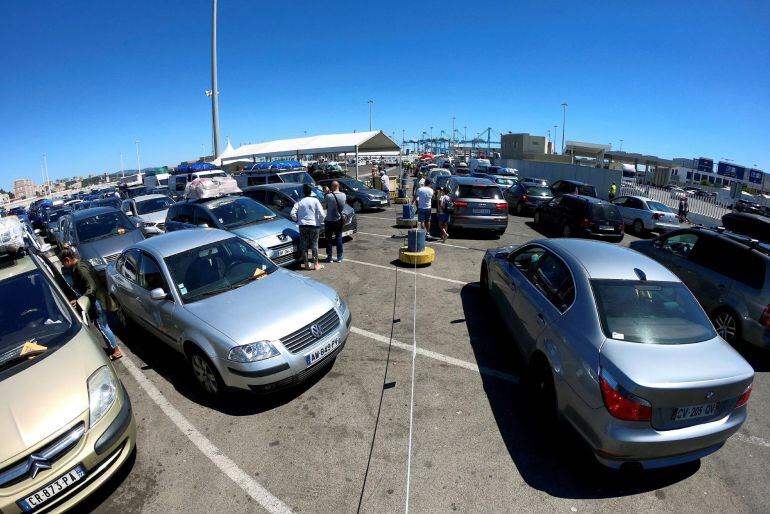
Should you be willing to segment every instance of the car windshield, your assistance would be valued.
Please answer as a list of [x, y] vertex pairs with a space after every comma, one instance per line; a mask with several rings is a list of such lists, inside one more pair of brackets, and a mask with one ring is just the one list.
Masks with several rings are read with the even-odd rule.
[[225, 228], [230, 229], [241, 226], [253, 224], [273, 219], [276, 216], [274, 212], [261, 204], [250, 198], [242, 197], [225, 197], [205, 204], [211, 212]]
[[653, 201], [647, 201], [647, 204], [650, 210], [654, 211], [670, 213], [672, 212], [670, 208], [667, 206], [659, 202]]
[[166, 210], [174, 203], [169, 197], [165, 197], [159, 198], [154, 198], [136, 202], [137, 214], [141, 215]]
[[485, 199], [502, 199], [502, 193], [499, 187], [492, 185], [459, 185], [459, 197], [462, 198]]
[[257, 280], [277, 269], [275, 264], [241, 239], [234, 237], [173, 255], [164, 259], [183, 302], [191, 302], [239, 287], [253, 280]]
[[51, 285], [38, 269], [3, 280], [0, 285], [0, 372], [26, 362], [35, 356], [62, 345], [71, 337], [69, 333], [73, 326], [73, 321], [66, 305], [53, 290]]
[[94, 206], [101, 207], [111, 207], [119, 209], [121, 204], [121, 199], [114, 197], [110, 198], [102, 199], [96, 201]]
[[598, 203], [590, 204], [590, 213], [592, 219], [607, 220], [621, 220], [621, 215], [617, 206], [612, 204]]
[[681, 344], [694, 343], [707, 340], [716, 336], [712, 324], [700, 306], [686, 287], [681, 283], [614, 280], [592, 280], [591, 282], [603, 331], [606, 337], [626, 341], [653, 344]]
[[105, 238], [117, 235], [121, 235], [135, 229], [135, 227], [123, 212], [106, 212], [76, 221], [76, 230], [79, 242], [82, 243]]
[[516, 183], [517, 182], [513, 179], [507, 178], [496, 177], [495, 180], [496, 183], [507, 187], [512, 185]]
[[360, 181], [354, 179], [344, 180], [344, 184], [356, 191], [370, 189], [367, 185]]
[[306, 172], [301, 171], [299, 172], [287, 173], [281, 174], [281, 177], [284, 182], [295, 182], [305, 184], [313, 184], [314, 182], [313, 178]]
[[583, 195], [588, 196], [596, 197], [597, 195], [596, 189], [595, 187], [591, 185], [586, 185], [584, 184], [577, 187], [579, 194]]
[[526, 190], [527, 194], [533, 196], [551, 196], [551, 192], [550, 189], [543, 187], [527, 187]]

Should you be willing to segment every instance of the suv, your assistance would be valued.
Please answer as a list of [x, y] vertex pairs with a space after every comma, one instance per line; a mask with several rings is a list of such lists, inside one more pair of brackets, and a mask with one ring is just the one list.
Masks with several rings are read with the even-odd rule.
[[30, 254], [20, 259], [0, 262], [0, 441], [0, 511], [7, 513], [25, 511], [66, 511], [80, 502], [112, 477], [134, 454], [136, 430], [129, 398], [103, 349], [104, 344], [101, 334], [88, 318], [88, 298], [81, 298], [74, 307], [69, 304], [76, 296], [50, 261], [30, 247]]
[[176, 173], [169, 176], [168, 181], [168, 190], [175, 196], [182, 196], [188, 183], [198, 178], [227, 177], [230, 175], [219, 169], [216, 170], [192, 171], [188, 173]]
[[465, 228], [485, 230], [490, 230], [499, 236], [505, 233], [508, 225], [508, 205], [499, 186], [487, 179], [461, 176], [451, 176], [446, 185], [450, 190], [450, 197], [454, 205], [454, 211], [450, 217], [450, 227], [455, 228]]
[[551, 190], [554, 196], [562, 194], [577, 194], [585, 196], [596, 197], [598, 196], [595, 186], [575, 180], [558, 180], [551, 185]]
[[554, 198], [548, 202], [538, 205], [534, 214], [534, 223], [540, 230], [557, 231], [564, 237], [576, 237], [585, 236], [618, 242], [622, 240], [624, 235], [624, 226], [622, 217], [618, 207], [604, 200], [588, 196], [566, 194]]
[[388, 198], [387, 194], [381, 190], [370, 187], [358, 180], [348, 177], [334, 179], [327, 179], [319, 181], [318, 185], [330, 187], [332, 182], [336, 180], [339, 184], [341, 192], [345, 194], [347, 203], [353, 208], [356, 213], [362, 212], [363, 210], [380, 209], [387, 207], [388, 203]]
[[286, 266], [295, 263], [299, 257], [299, 232], [296, 224], [277, 216], [275, 212], [250, 198], [239, 196], [224, 196], [210, 199], [184, 201], [173, 204], [167, 212], [166, 223], [167, 232], [193, 228], [215, 228], [231, 232], [247, 241], [249, 244], [279, 265]]
[[732, 344], [742, 339], [751, 344], [764, 348], [770, 348], [770, 244], [758, 242], [747, 236], [719, 229], [693, 228], [675, 231], [652, 240], [643, 240], [632, 242], [630, 247], [660, 262], [681, 278], [698, 300], [711, 318], [717, 331], [722, 338]]

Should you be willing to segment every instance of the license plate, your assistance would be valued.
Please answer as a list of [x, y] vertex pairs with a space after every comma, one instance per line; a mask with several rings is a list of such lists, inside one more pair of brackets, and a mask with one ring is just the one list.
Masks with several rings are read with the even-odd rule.
[[679, 421], [692, 419], [711, 416], [715, 414], [718, 409], [718, 403], [708, 403], [699, 405], [672, 409], [670, 417], [670, 421]]
[[353, 235], [353, 230], [349, 230], [347, 231], [343, 231], [342, 233], [342, 237], [347, 237]]
[[26, 512], [34, 509], [57, 496], [63, 491], [84, 478], [86, 474], [85, 469], [80, 464], [48, 485], [35, 492], [16, 503]]
[[277, 257], [281, 257], [295, 253], [297, 251], [297, 247], [296, 246], [292, 246], [292, 247], [280, 249], [276, 251], [277, 255]]
[[331, 341], [318, 348], [311, 352], [305, 355], [306, 364], [308, 367], [312, 365], [325, 357], [335, 350], [340, 344], [339, 338], [336, 338]]
[[605, 231], [613, 231], [616, 229], [612, 226], [605, 225], [601, 225], [599, 228], [600, 230]]
[[483, 215], [488, 215], [490, 214], [490, 210], [488, 209], [472, 209], [472, 213], [474, 214]]

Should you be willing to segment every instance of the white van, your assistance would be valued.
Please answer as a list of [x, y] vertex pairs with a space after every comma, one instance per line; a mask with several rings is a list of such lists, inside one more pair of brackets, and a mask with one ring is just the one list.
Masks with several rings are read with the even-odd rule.
[[187, 173], [175, 174], [170, 175], [167, 182], [169, 191], [173, 194], [179, 195], [183, 195], [186, 187], [187, 183], [199, 178], [208, 177], [226, 177], [230, 175], [221, 170], [209, 170], [207, 171], [199, 171]]
[[469, 164], [469, 173], [479, 172], [483, 172], [484, 168], [488, 168], [492, 165], [489, 159], [479, 159], [471, 158]]
[[144, 181], [144, 186], [149, 190], [156, 188], [163, 188], [168, 187], [168, 182], [170, 175], [169, 173], [162, 173], [154, 175], [149, 175], [145, 176]]

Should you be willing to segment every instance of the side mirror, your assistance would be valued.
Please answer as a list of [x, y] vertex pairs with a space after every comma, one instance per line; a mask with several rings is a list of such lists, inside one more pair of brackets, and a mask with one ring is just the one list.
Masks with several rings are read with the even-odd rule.
[[163, 300], [168, 298], [168, 296], [166, 292], [161, 288], [157, 288], [150, 291], [150, 299], [158, 301]]
[[85, 325], [89, 325], [90, 321], [88, 317], [88, 312], [90, 308], [90, 298], [86, 296], [82, 296], [77, 299], [77, 304], [81, 311], [81, 319]]
[[662, 240], [658, 239], [657, 239], [653, 241], [652, 244], [653, 247], [658, 249], [662, 248], [663, 245]]

